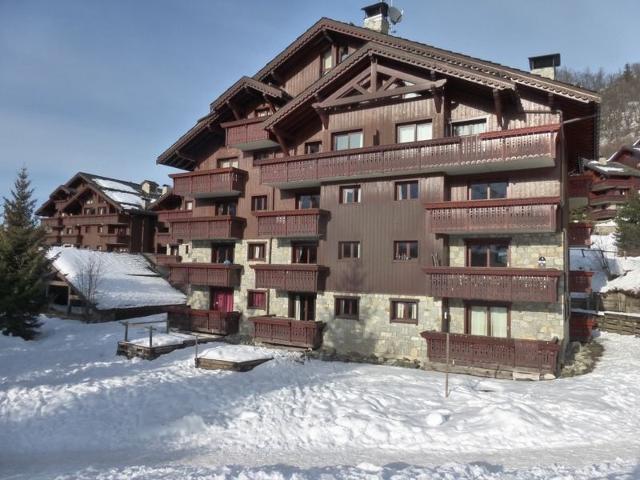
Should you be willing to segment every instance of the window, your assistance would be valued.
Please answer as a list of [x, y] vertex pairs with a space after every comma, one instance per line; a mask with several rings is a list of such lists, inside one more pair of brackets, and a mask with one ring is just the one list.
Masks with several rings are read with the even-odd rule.
[[403, 143], [427, 140], [433, 139], [432, 128], [432, 122], [428, 122], [415, 123], [399, 125], [397, 127], [397, 143]]
[[412, 260], [418, 258], [418, 241], [395, 241], [394, 244], [394, 260], [403, 261]]
[[507, 198], [507, 193], [508, 181], [497, 181], [495, 182], [475, 182], [470, 184], [469, 189], [469, 199], [473, 200], [494, 199]]
[[319, 141], [315, 141], [313, 142], [309, 142], [305, 143], [304, 152], [306, 154], [310, 154], [319, 153], [321, 150], [321, 142]]
[[68, 235], [72, 235], [74, 232], [73, 233], [73, 228], [67, 228], [66, 230], [66, 234]]
[[418, 301], [392, 300], [391, 303], [390, 314], [391, 312], [390, 318], [391, 322], [398, 323], [403, 323], [418, 324]]
[[452, 121], [451, 128], [451, 132], [452, 136], [456, 136], [475, 135], [482, 133], [486, 131], [486, 119], [482, 119], [478, 120], [453, 122]]
[[408, 181], [406, 182], [396, 182], [395, 187], [395, 200], [401, 200], [418, 199], [419, 195], [419, 185], [418, 181]]
[[191, 200], [189, 200], [185, 202], [185, 210], [190, 211], [194, 210], [193, 209], [193, 201]]
[[343, 150], [359, 148], [363, 147], [363, 131], [353, 131], [355, 132], [339, 133], [333, 135], [333, 150]]
[[252, 196], [251, 199], [251, 210], [254, 211], [262, 211], [267, 210], [267, 198], [266, 194], [261, 196]]
[[237, 157], [233, 157], [229, 158], [218, 159], [217, 164], [218, 168], [229, 168], [233, 167], [237, 168], [238, 166], [238, 158]]
[[101, 225], [97, 227], [98, 234], [99, 233], [103, 233], [103, 231], [104, 227]]
[[333, 58], [331, 49], [324, 51], [321, 56], [321, 75], [325, 75], [330, 70], [333, 68]]
[[344, 318], [357, 319], [359, 311], [359, 298], [353, 297], [335, 297], [335, 317]]
[[339, 242], [338, 247], [338, 259], [355, 259], [360, 258], [360, 242], [354, 241], [346, 241], [344, 242]]
[[222, 264], [232, 264], [234, 259], [234, 245], [212, 245], [212, 256], [211, 263]]
[[315, 320], [315, 308], [316, 294], [303, 294], [291, 293], [289, 296], [289, 309], [288, 316], [295, 319], [303, 321], [310, 321]]
[[320, 204], [320, 194], [314, 193], [308, 194], [298, 194], [296, 197], [296, 209], [310, 209], [319, 208]]
[[215, 203], [214, 207], [216, 216], [235, 216], [237, 212], [237, 205], [235, 201], [220, 201]]
[[256, 160], [262, 160], [266, 159], [275, 158], [275, 151], [273, 150], [258, 150], [260, 151], [255, 151], [253, 154], [253, 159]]
[[247, 297], [247, 308], [252, 309], [262, 309], [262, 310], [266, 309], [266, 301], [267, 293], [264, 291], [249, 290]]
[[266, 244], [262, 243], [250, 243], [248, 246], [248, 260], [260, 261], [264, 261], [266, 258]]
[[465, 332], [466, 334], [504, 338], [510, 338], [510, 332], [509, 311], [507, 306], [476, 304], [468, 304], [466, 311], [466, 319]]
[[340, 46], [339, 49], [338, 57], [339, 63], [340, 63], [347, 59], [350, 54], [349, 53], [349, 47], [345, 45], [346, 46]]
[[264, 117], [268, 116], [270, 112], [269, 108], [259, 108], [261, 109], [256, 109], [255, 113], [256, 117]]
[[317, 263], [317, 246], [312, 244], [292, 244], [292, 263], [297, 264], [313, 264]]
[[467, 265], [473, 267], [508, 267], [508, 242], [497, 240], [495, 241], [488, 241], [468, 242], [467, 247]]
[[361, 199], [360, 190], [360, 185], [354, 185], [352, 186], [348, 186], [340, 187], [340, 203], [345, 204], [360, 203]]
[[106, 207], [99, 207], [98, 209], [98, 213], [99, 215], [103, 215], [107, 213]]

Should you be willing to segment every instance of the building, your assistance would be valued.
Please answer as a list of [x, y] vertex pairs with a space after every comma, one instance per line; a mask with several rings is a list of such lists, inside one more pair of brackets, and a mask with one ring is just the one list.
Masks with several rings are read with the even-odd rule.
[[47, 201], [36, 211], [47, 231], [46, 241], [50, 245], [65, 245], [98, 250], [136, 253], [141, 252], [153, 252], [156, 217], [155, 213], [148, 210], [149, 204], [160, 196], [161, 192], [156, 182], [144, 181], [140, 184], [79, 172], [70, 179], [67, 183], [56, 188]]
[[158, 157], [158, 163], [185, 171], [173, 175], [173, 195], [157, 213], [168, 225], [157, 243], [171, 258], [170, 279], [187, 289], [190, 307], [200, 315], [240, 315], [240, 330], [263, 342], [314, 348], [346, 357], [405, 360], [438, 368], [444, 360], [445, 332], [450, 332], [451, 356], [459, 366], [479, 367], [487, 371], [518, 370], [554, 373], [568, 334], [567, 255], [568, 195], [566, 175], [583, 158], [597, 158], [598, 135], [595, 120], [600, 98], [596, 93], [550, 79], [554, 70], [545, 61], [533, 62], [546, 76], [534, 74], [389, 35], [384, 2], [365, 9], [365, 28], [322, 18], [252, 77], [242, 77], [211, 104], [208, 113]]

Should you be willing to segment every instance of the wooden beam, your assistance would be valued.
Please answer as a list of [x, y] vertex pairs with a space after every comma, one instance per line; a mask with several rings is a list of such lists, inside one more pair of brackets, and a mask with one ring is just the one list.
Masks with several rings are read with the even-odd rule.
[[285, 157], [288, 157], [289, 155], [288, 147], [284, 138], [278, 131], [277, 129], [273, 128], [272, 127], [271, 131], [274, 135], [276, 138]]
[[443, 98], [443, 89], [441, 88], [435, 88], [435, 87], [430, 90], [434, 99], [434, 103], [436, 111], [436, 113], [440, 114], [442, 110]]
[[377, 60], [374, 56], [371, 59], [371, 66], [370, 71], [371, 69], [370, 82], [370, 89], [371, 93], [377, 92], [378, 88], [378, 79]]
[[276, 84], [281, 86], [284, 85], [284, 81], [282, 79], [275, 71], [276, 70], [273, 70], [269, 73], [271, 77], [275, 80]]
[[274, 104], [269, 97], [269, 96], [264, 93], [263, 92], [262, 96], [264, 100], [268, 105], [272, 114], [276, 112], [276, 109]]
[[392, 68], [382, 65], [378, 65], [377, 69], [379, 73], [382, 73], [389, 76], [394, 76], [401, 80], [405, 80], [415, 84], [427, 81], [431, 81], [427, 78], [420, 77]]
[[226, 103], [227, 107], [231, 110], [236, 120], [240, 120], [241, 118], [241, 116], [239, 112], [231, 102], [232, 101], [227, 101]]
[[503, 131], [505, 128], [503, 116], [503, 110], [502, 101], [501, 97], [500, 90], [496, 89], [493, 89], [493, 93], [494, 103], [495, 110], [498, 124]]
[[[370, 76], [370, 71], [367, 69], [362, 72], [332, 94], [324, 101], [331, 100], [339, 98], [350, 90], [354, 88], [354, 85], [359, 85], [359, 82]], [[321, 103], [322, 101], [317, 102]]]
[[315, 105], [317, 104], [314, 104], [313, 108], [320, 118], [323, 128], [326, 129], [328, 128], [329, 118], [329, 117], [325, 111], [321, 108], [316, 108]]
[[393, 76], [392, 76], [382, 84], [381, 89], [381, 90], [385, 90], [390, 86], [395, 83], [398, 79], [397, 77]]
[[175, 151], [177, 157], [185, 161], [190, 163], [197, 164], [197, 161], [194, 159], [186, 155], [185, 155], [178, 150]]

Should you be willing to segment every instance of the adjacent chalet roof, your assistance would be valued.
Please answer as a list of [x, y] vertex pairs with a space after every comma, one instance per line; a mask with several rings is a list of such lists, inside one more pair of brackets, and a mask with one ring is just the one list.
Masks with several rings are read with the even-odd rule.
[[158, 157], [157, 163], [182, 167], [193, 167], [195, 162], [180, 150], [202, 134], [213, 136], [223, 133], [215, 126], [224, 112], [228, 116], [230, 101], [243, 90], [250, 89], [285, 102], [289, 97], [285, 92], [273, 86], [278, 80], [277, 70], [320, 39], [337, 35], [342, 35], [361, 40], [364, 45], [347, 59], [298, 95], [264, 123], [266, 128], [275, 125], [288, 112], [305, 103], [317, 92], [368, 55], [374, 55], [397, 60], [484, 85], [497, 90], [515, 90], [519, 87], [530, 87], [582, 103], [600, 103], [600, 96], [596, 93], [583, 88], [543, 77], [528, 72], [401, 38], [326, 18], [322, 18], [299, 37], [257, 73], [253, 78], [243, 77], [211, 104], [209, 114], [202, 118], [170, 147]]
[[144, 255], [104, 252], [68, 247], [52, 247], [47, 254], [48, 258], [53, 259], [53, 267], [69, 284], [81, 296], [86, 290], [83, 286], [83, 272], [87, 272], [90, 264], [99, 265], [99, 272], [95, 300], [97, 310], [106, 310], [133, 308], [151, 306], [178, 305], [186, 304], [186, 298], [182, 293], [175, 289], [163, 278], [151, 269], [149, 264]]
[[150, 193], [143, 192], [141, 184], [97, 175], [83, 172], [79, 172], [70, 179], [67, 183], [56, 188], [49, 198], [35, 213], [42, 216], [55, 200], [64, 199], [68, 200], [67, 204], [71, 203], [86, 191], [91, 190], [99, 194], [118, 209], [126, 211], [136, 211], [145, 210], [151, 202], [157, 199], [161, 194], [160, 190], [156, 189]]
[[635, 176], [640, 177], [640, 170], [632, 168], [617, 162], [612, 162], [602, 163], [592, 160], [585, 163], [585, 168], [592, 170], [604, 176], [610, 177], [623, 176], [621, 177]]

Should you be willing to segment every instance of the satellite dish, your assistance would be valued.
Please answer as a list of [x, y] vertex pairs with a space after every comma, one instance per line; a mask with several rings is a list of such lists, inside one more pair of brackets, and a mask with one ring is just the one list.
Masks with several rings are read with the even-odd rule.
[[390, 20], [393, 25], [397, 24], [401, 22], [403, 15], [403, 10], [401, 10], [393, 6], [390, 6], [388, 15]]

